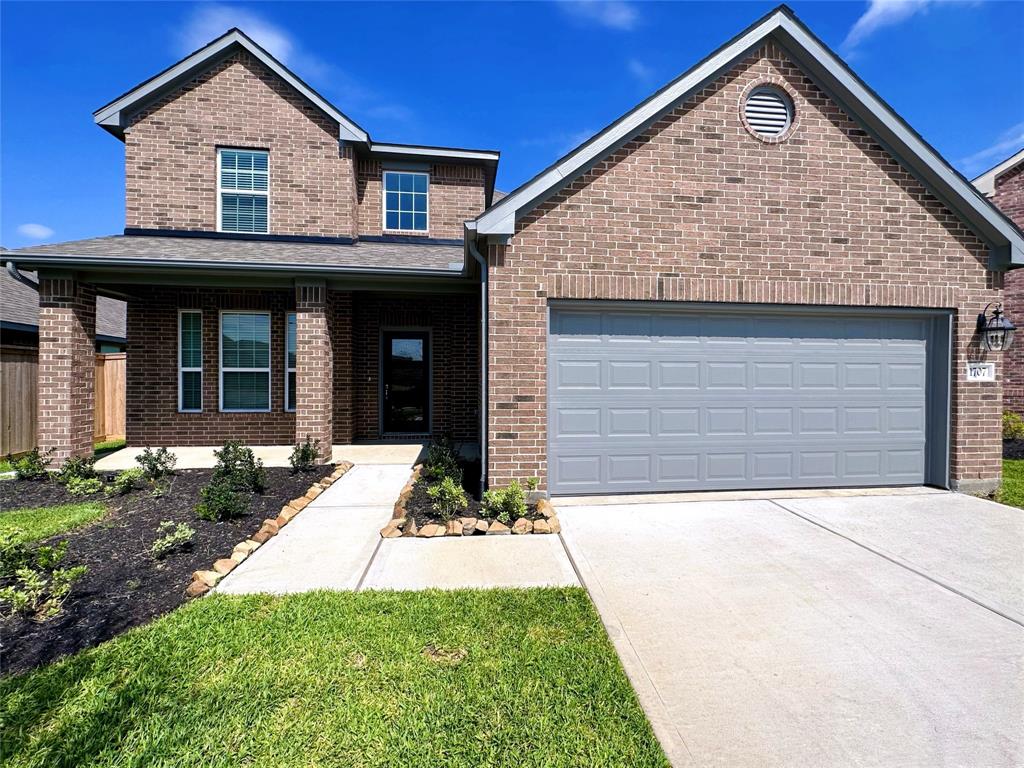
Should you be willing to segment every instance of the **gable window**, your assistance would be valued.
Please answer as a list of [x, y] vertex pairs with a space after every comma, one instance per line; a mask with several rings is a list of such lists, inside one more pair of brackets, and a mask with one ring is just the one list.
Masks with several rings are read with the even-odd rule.
[[296, 411], [296, 313], [288, 313], [286, 325], [286, 359], [285, 382], [285, 411]]
[[383, 180], [384, 200], [384, 229], [389, 231], [410, 232], [428, 232], [428, 188], [429, 176], [425, 173], [385, 171]]
[[271, 374], [270, 367], [270, 334], [271, 318], [269, 313], [251, 312], [222, 312], [220, 334], [220, 410], [225, 411], [269, 411]]
[[269, 153], [265, 151], [220, 149], [218, 153], [218, 217], [219, 231], [245, 233], [269, 233], [268, 209], [269, 183]]
[[202, 316], [199, 310], [181, 310], [179, 314], [178, 331], [179, 378], [178, 407], [180, 412], [202, 412]]

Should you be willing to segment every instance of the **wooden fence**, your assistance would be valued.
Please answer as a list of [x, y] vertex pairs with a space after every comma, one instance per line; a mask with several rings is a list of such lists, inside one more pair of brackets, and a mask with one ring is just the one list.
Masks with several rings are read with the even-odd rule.
[[[0, 457], [31, 451], [37, 444], [38, 351], [32, 347], [0, 347]], [[125, 435], [125, 383], [126, 353], [96, 354], [95, 377], [95, 418], [94, 437], [97, 442], [114, 439], [123, 439]]]

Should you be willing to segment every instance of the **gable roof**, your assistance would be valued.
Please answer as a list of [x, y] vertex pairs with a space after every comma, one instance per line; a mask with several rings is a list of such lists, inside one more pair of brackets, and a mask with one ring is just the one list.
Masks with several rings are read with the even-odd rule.
[[987, 197], [991, 197], [995, 191], [995, 182], [998, 177], [1022, 163], [1024, 163], [1024, 147], [1021, 150], [1007, 158], [974, 179], [972, 183], [979, 191]]
[[1024, 266], [1024, 234], [980, 194], [825, 45], [784, 4], [770, 12], [685, 73], [498, 202], [470, 223], [468, 229], [480, 235], [513, 236], [517, 220], [648, 127], [770, 38], [778, 43], [817, 85], [863, 125], [871, 135], [939, 199], [962, 218], [990, 245], [990, 263], [993, 267]]

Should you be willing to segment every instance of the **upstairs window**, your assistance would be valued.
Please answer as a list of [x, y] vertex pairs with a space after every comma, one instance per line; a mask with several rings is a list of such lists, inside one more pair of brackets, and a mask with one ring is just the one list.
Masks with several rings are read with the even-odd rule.
[[384, 198], [384, 229], [389, 231], [426, 233], [428, 229], [428, 174], [424, 173], [385, 171], [383, 180]]
[[269, 154], [265, 151], [222, 149], [218, 151], [218, 187], [219, 231], [243, 233], [268, 233]]

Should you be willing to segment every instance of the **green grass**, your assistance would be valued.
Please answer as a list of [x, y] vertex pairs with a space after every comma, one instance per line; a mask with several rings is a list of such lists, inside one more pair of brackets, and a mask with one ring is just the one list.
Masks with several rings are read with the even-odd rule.
[[571, 767], [668, 767], [589, 600], [582, 588], [522, 590], [332, 593], [323, 592], [283, 597], [217, 595], [195, 601], [147, 626], [56, 664], [0, 683], [0, 737], [9, 766], [251, 766], [367, 768]]
[[116, 439], [97, 443], [94, 446], [94, 454], [98, 456], [102, 456], [124, 448], [126, 445], [126, 439]]
[[64, 533], [85, 524], [101, 518], [106, 512], [104, 505], [97, 502], [88, 502], [27, 509], [19, 509], [0, 512], [0, 531], [6, 532], [16, 528], [22, 530], [23, 534], [20, 539], [26, 542], [35, 542], [57, 534]]
[[1017, 507], [1024, 508], [1024, 459], [1017, 459], [1013, 460], [1003, 460], [1002, 483], [996, 495], [996, 499], [1001, 503]]
[[13, 468], [11, 461], [4, 459], [0, 459], [0, 474], [12, 472]]

